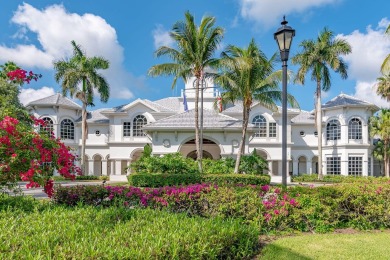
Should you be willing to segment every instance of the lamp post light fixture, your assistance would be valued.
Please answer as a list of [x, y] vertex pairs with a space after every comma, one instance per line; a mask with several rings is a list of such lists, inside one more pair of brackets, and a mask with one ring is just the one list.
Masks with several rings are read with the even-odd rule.
[[282, 25], [274, 34], [274, 38], [277, 42], [280, 52], [282, 63], [283, 74], [282, 83], [282, 184], [285, 188], [287, 185], [287, 63], [292, 40], [295, 35], [295, 30], [288, 26], [284, 15], [281, 25]]

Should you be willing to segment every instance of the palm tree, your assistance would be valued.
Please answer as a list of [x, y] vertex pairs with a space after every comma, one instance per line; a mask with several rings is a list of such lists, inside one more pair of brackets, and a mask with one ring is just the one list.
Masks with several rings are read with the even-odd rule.
[[340, 56], [348, 54], [351, 52], [351, 47], [346, 40], [338, 38], [334, 39], [334, 33], [326, 28], [324, 28], [320, 33], [316, 40], [304, 40], [299, 46], [304, 49], [292, 58], [292, 63], [300, 65], [295, 81], [304, 85], [306, 74], [311, 70], [311, 79], [316, 82], [316, 124], [318, 135], [318, 171], [319, 179], [323, 179], [322, 166], [322, 118], [321, 95], [321, 91], [328, 91], [331, 86], [331, 80], [330, 69], [340, 74], [342, 79], [347, 79], [347, 65]]
[[110, 88], [105, 78], [96, 71], [100, 69], [109, 69], [109, 61], [101, 57], [87, 57], [84, 51], [82, 51], [80, 46], [75, 43], [75, 41], [71, 41], [73, 48], [73, 55], [70, 59], [62, 60], [54, 62], [54, 67], [56, 71], [55, 79], [59, 84], [61, 81], [62, 92], [65, 97], [69, 91], [71, 96], [75, 97], [82, 102], [82, 138], [81, 161], [81, 168], [84, 174], [85, 172], [85, 145], [88, 132], [87, 123], [87, 106], [93, 106], [94, 92], [95, 88], [100, 95], [100, 100], [104, 103], [108, 101], [110, 93]]
[[390, 101], [390, 74], [386, 75], [382, 75], [384, 76], [378, 78], [377, 87], [377, 91], [376, 89], [377, 94], [388, 101]]
[[[282, 91], [279, 90], [278, 84], [282, 78], [282, 72], [274, 70], [276, 54], [268, 60], [265, 54], [259, 48], [253, 39], [246, 48], [241, 48], [231, 45], [222, 53], [222, 57], [220, 62], [221, 66], [225, 71], [214, 80], [227, 91], [222, 94], [222, 102], [234, 102], [241, 99], [243, 103], [243, 123], [242, 134], [234, 172], [238, 174], [241, 157], [244, 152], [246, 135], [251, 107], [254, 101], [258, 101], [263, 106], [273, 111], [277, 110], [276, 102], [282, 100]], [[293, 96], [289, 95], [288, 100], [292, 106], [298, 107], [298, 104]]]
[[[382, 109], [377, 116], [372, 116], [370, 119], [370, 135], [373, 137], [379, 137], [380, 139], [379, 145], [377, 145], [374, 151], [378, 158], [382, 157], [383, 158], [385, 174], [386, 177], [389, 177], [390, 163], [389, 151], [390, 147], [390, 109]], [[379, 153], [382, 152], [382, 154]]]
[[197, 155], [199, 170], [202, 173], [202, 152], [200, 148], [199, 113], [198, 106], [200, 81], [201, 82], [210, 75], [205, 72], [205, 68], [214, 68], [218, 62], [213, 56], [223, 37], [224, 30], [220, 27], [214, 27], [216, 18], [208, 16], [203, 17], [199, 26], [195, 26], [194, 18], [189, 12], [185, 12], [185, 21], [179, 21], [174, 24], [170, 33], [170, 37], [176, 42], [177, 48], [165, 46], [160, 47], [155, 53], [156, 57], [165, 56], [169, 58], [174, 62], [156, 65], [150, 68], [148, 72], [149, 76], [173, 75], [174, 79], [172, 84], [172, 88], [176, 86], [177, 79], [181, 78], [185, 81], [194, 76], [196, 78], [195, 113], [195, 135]]
[[[381, 66], [381, 73], [384, 75], [386, 75], [390, 73], [390, 54], [388, 54], [384, 60]], [[386, 30], [385, 33], [386, 34], [389, 36], [390, 36], [390, 25], [389, 25]]]

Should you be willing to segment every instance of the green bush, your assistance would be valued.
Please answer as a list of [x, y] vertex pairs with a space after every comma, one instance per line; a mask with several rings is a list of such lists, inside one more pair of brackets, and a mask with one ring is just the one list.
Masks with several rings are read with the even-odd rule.
[[259, 175], [237, 174], [212, 174], [210, 175], [204, 175], [202, 178], [202, 182], [209, 183], [213, 183], [219, 185], [219, 186], [230, 185], [242, 184], [243, 185], [265, 185], [270, 183], [270, 176], [268, 175]]
[[184, 185], [196, 183], [202, 183], [202, 176], [198, 174], [194, 174], [189, 174], [134, 174], [130, 174], [128, 177], [129, 184], [133, 186], [140, 187], [154, 187], [173, 186]]
[[197, 217], [189, 218], [183, 214], [176, 214], [148, 209], [108, 208], [78, 207], [70, 209], [57, 206], [46, 209], [41, 212], [34, 211], [29, 213], [16, 213], [12, 210], [6, 210], [0, 211], [0, 232], [1, 242], [0, 259], [7, 259], [147, 259], [252, 259], [258, 248], [258, 237], [259, 233], [255, 228], [232, 219], [228, 220], [223, 220], [219, 218], [208, 219]]
[[232, 158], [221, 158], [223, 159], [216, 160], [210, 159], [206, 159], [202, 160], [203, 166], [203, 173], [206, 174], [229, 174], [234, 172], [235, 160]]
[[169, 174], [194, 174], [198, 173], [197, 164], [194, 160], [189, 158], [185, 158], [179, 153], [173, 153], [171, 154], [167, 154], [161, 157], [151, 156], [143, 156], [137, 161], [131, 164], [130, 166], [133, 172], [137, 173], [148, 174], [164, 173]]
[[323, 180], [319, 180], [317, 174], [303, 174], [305, 175], [296, 176], [292, 176], [292, 181], [295, 182], [317, 182], [338, 183], [363, 183], [361, 184], [370, 183], [390, 183], [390, 178], [382, 177], [374, 177], [358, 176], [354, 176], [332, 175], [325, 175], [323, 176]]
[[108, 197], [109, 193], [106, 188], [101, 185], [78, 185], [76, 186], [59, 186], [55, 187], [54, 192], [52, 199], [56, 204], [61, 204], [70, 206], [74, 206], [80, 203], [87, 205], [101, 205], [106, 197]]
[[248, 155], [244, 155], [242, 156], [240, 161], [239, 172], [241, 173], [258, 175], [263, 174], [264, 170], [268, 170], [268, 164], [266, 160], [257, 154], [256, 149], [254, 149], [252, 153]]
[[[103, 176], [85, 175], [77, 175], [75, 179], [76, 180], [109, 180], [109, 176]], [[52, 176], [52, 179], [55, 181], [63, 181], [68, 180], [61, 176]]]

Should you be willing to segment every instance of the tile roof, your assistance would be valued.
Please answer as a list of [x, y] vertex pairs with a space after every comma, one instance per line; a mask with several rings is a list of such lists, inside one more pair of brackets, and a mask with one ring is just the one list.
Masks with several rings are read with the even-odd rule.
[[69, 108], [81, 109], [81, 106], [74, 102], [68, 98], [61, 95], [62, 94], [57, 93], [57, 94], [33, 101], [27, 104], [27, 106], [43, 105], [47, 105], [54, 106], [54, 105], [58, 106], [71, 107]]
[[291, 119], [291, 122], [294, 123], [307, 123], [314, 124], [315, 120], [314, 115], [312, 112], [301, 110], [301, 111], [298, 115]]
[[[107, 111], [107, 108], [101, 108], [103, 109], [98, 109], [93, 111], [89, 111], [87, 114], [87, 123], [109, 123], [109, 119], [100, 112], [105, 111]], [[81, 117], [77, 119], [76, 122], [80, 122], [82, 121], [82, 117]]]
[[344, 94], [341, 94], [322, 105], [322, 108], [326, 108], [342, 106], [375, 106], [375, 105], [366, 101], [359, 99], [355, 97]]
[[180, 102], [178, 97], [167, 97], [169, 98], [165, 98], [158, 100], [154, 101], [154, 103], [156, 103], [164, 107], [169, 109], [169, 110], [178, 112], [180, 109]]
[[[194, 110], [189, 110], [191, 111], [181, 113], [159, 120], [155, 122], [150, 123], [143, 127], [145, 129], [157, 129], [163, 128], [186, 129], [195, 129], [194, 114]], [[222, 129], [227, 128], [242, 128], [242, 120], [238, 120], [229, 116], [224, 115], [217, 112], [213, 110], [204, 109], [204, 118], [203, 125], [204, 129], [218, 128]], [[249, 123], [248, 127], [253, 127], [253, 125]]]

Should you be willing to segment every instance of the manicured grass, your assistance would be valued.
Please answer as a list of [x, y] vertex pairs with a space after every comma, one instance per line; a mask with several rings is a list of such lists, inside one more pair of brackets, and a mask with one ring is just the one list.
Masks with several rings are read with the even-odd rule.
[[255, 254], [258, 247], [258, 232], [255, 228], [244, 225], [235, 220], [207, 219], [196, 217], [189, 218], [184, 214], [176, 214], [148, 209], [110, 208], [101, 208], [82, 206], [71, 208], [38, 203], [28, 198], [13, 198], [0, 196], [0, 202], [4, 205], [0, 209], [0, 259], [248, 259]]
[[259, 259], [298, 259], [302, 260], [309, 259], [349, 259], [353, 260], [362, 259], [377, 259], [389, 259], [390, 253], [390, 248], [388, 245], [390, 238], [390, 232], [384, 230], [384, 232], [345, 234], [329, 234], [303, 235], [292, 237], [287, 237], [279, 239], [265, 246]]

